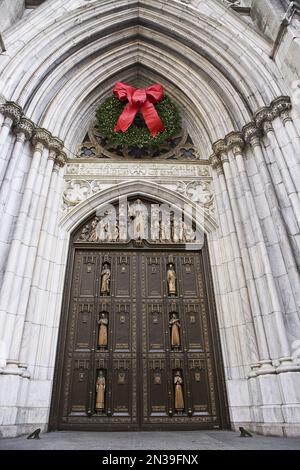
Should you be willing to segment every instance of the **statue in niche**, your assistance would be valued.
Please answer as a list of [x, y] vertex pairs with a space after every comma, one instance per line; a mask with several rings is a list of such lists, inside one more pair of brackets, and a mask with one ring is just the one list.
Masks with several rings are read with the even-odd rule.
[[171, 329], [171, 347], [175, 349], [180, 347], [180, 327], [181, 329], [180, 321], [177, 317], [175, 313], [172, 313], [169, 323], [169, 325]]
[[176, 278], [177, 280], [174, 264], [172, 263], [170, 263], [168, 267], [167, 275], [168, 291], [169, 295], [176, 295], [177, 292], [176, 287]]
[[129, 216], [133, 221], [133, 238], [136, 240], [142, 240], [147, 238], [147, 222], [148, 214], [147, 209], [140, 199], [137, 199], [132, 206], [128, 205], [128, 212]]
[[103, 268], [101, 274], [101, 281], [100, 294], [103, 295], [109, 295], [110, 293], [110, 286], [111, 272], [108, 263], [104, 263]]
[[105, 396], [106, 382], [104, 374], [102, 370], [100, 370], [98, 374], [98, 375], [96, 383], [96, 411], [104, 411], [105, 407]]
[[98, 338], [98, 346], [102, 349], [106, 348], [108, 344], [108, 319], [105, 314], [106, 313], [101, 313], [100, 317], [98, 320], [99, 329]]
[[183, 379], [182, 379], [180, 371], [177, 371], [174, 378], [175, 392], [175, 410], [181, 414], [184, 410], [184, 405], [183, 386]]
[[92, 221], [91, 225], [91, 229], [90, 232], [89, 241], [93, 242], [97, 241], [98, 237], [97, 231], [97, 227], [99, 220], [97, 217]]

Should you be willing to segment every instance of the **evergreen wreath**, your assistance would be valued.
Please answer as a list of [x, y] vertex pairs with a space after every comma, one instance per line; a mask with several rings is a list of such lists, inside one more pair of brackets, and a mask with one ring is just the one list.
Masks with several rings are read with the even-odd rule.
[[117, 122], [126, 105], [114, 96], [108, 97], [97, 110], [96, 114], [97, 122], [97, 126], [100, 133], [111, 145], [132, 148], [137, 148], [141, 149], [147, 147], [151, 147], [158, 148], [168, 140], [177, 135], [181, 129], [181, 119], [177, 108], [167, 95], [164, 95], [163, 99], [155, 105], [156, 110], [164, 125], [165, 129], [163, 132], [159, 132], [155, 138], [152, 137], [141, 114], [137, 114], [133, 123], [125, 133], [121, 132], [115, 132], [114, 129]]

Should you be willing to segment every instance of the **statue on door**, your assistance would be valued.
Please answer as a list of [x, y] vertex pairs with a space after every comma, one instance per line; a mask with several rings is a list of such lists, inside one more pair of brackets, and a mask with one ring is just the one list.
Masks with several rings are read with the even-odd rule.
[[178, 413], [182, 413], [184, 410], [184, 405], [183, 386], [183, 379], [182, 379], [180, 371], [177, 371], [174, 378], [175, 392], [175, 409]]
[[171, 330], [171, 347], [175, 349], [178, 348], [180, 348], [181, 343], [180, 340], [180, 330], [181, 324], [180, 326], [180, 321], [174, 312], [173, 312], [169, 321], [169, 325]]
[[110, 293], [110, 285], [111, 273], [110, 268], [108, 263], [104, 263], [103, 268], [101, 274], [101, 281], [100, 294], [103, 295], [109, 295]]
[[97, 380], [96, 383], [96, 411], [102, 412], [105, 408], [105, 396], [106, 382], [104, 374], [102, 370], [100, 370], [98, 374]]
[[168, 266], [167, 276], [168, 290], [169, 295], [176, 295], [177, 291], [176, 286], [176, 278], [177, 280], [174, 264], [172, 263], [171, 262]]
[[108, 343], [108, 319], [105, 314], [106, 313], [101, 313], [100, 317], [98, 320], [99, 329], [98, 338], [98, 348], [99, 346], [101, 350], [107, 347]]

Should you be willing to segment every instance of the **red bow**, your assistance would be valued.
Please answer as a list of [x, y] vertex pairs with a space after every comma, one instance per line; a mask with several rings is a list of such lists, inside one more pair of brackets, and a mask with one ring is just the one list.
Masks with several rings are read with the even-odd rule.
[[124, 109], [118, 120], [114, 130], [117, 132], [121, 130], [124, 134], [131, 125], [138, 111], [140, 110], [144, 118], [146, 124], [153, 137], [156, 137], [158, 132], [163, 132], [165, 128], [154, 106], [158, 102], [163, 99], [163, 89], [162, 85], [158, 84], [153, 85], [145, 89], [137, 89], [119, 81], [113, 91], [116, 97], [123, 102], [128, 101], [128, 103]]

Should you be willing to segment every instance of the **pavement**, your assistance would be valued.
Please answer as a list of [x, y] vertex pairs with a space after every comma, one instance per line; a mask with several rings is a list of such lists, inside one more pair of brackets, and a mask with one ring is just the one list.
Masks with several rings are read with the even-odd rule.
[[270, 437], [255, 435], [251, 438], [241, 438], [239, 433], [231, 431], [217, 431], [151, 432], [94, 432], [61, 431], [42, 434], [40, 440], [27, 440], [25, 436], [9, 439], [0, 439], [0, 450], [116, 450], [227, 450], [300, 450], [300, 438]]

